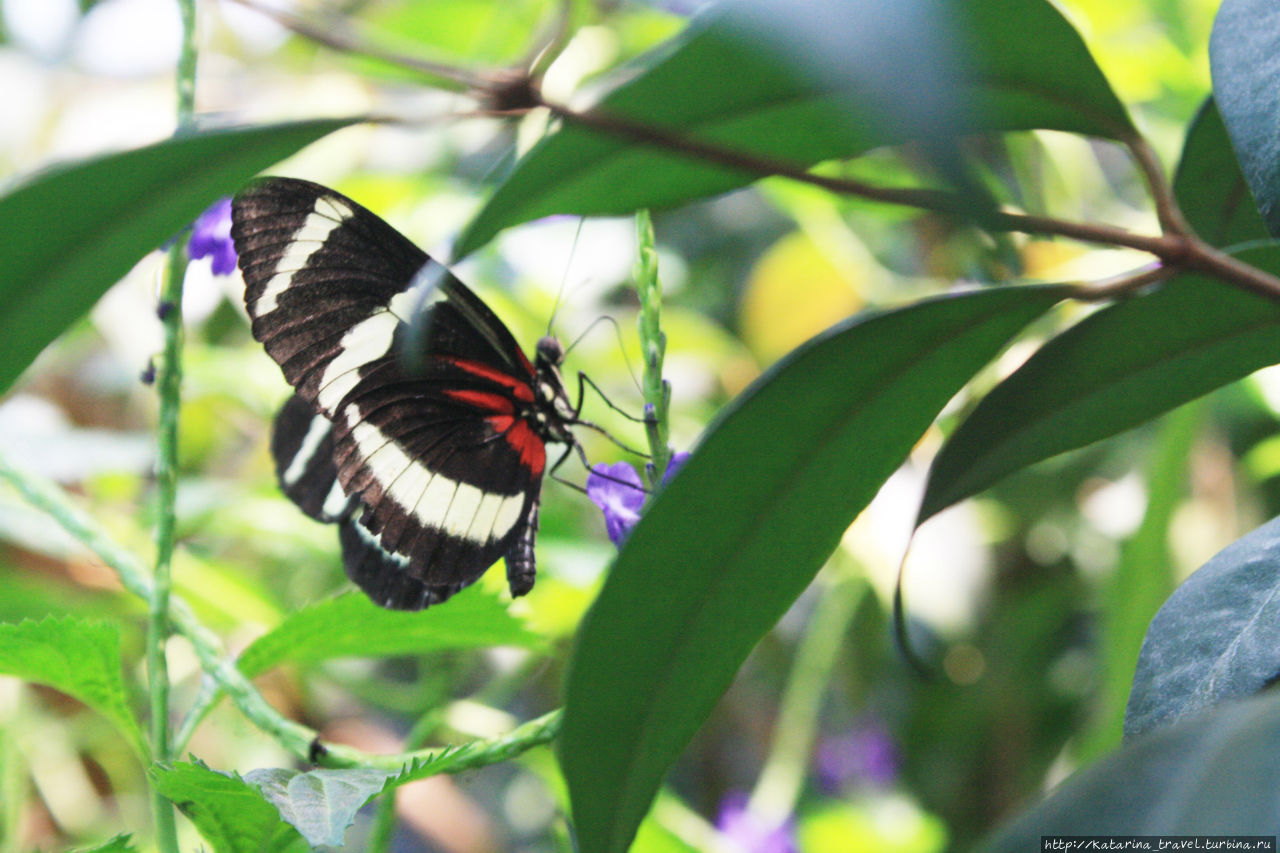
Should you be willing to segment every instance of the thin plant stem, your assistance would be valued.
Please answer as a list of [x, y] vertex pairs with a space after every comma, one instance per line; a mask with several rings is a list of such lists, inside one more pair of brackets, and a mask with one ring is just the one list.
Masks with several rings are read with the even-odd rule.
[[[843, 637], [868, 588], [866, 580], [849, 576], [829, 584], [819, 597], [797, 650], [780, 704], [771, 748], [751, 797], [751, 811], [766, 820], [781, 823], [791, 814], [802, 791], [813, 750], [822, 701], [841, 648]], [[837, 550], [835, 560], [844, 552]]]
[[[171, 566], [174, 547], [177, 476], [178, 426], [181, 392], [183, 327], [181, 313], [182, 292], [187, 264], [186, 250], [181, 238], [170, 249], [160, 304], [165, 340], [157, 377], [159, 404], [157, 436], [157, 495], [156, 554], [153, 581], [148, 599], [147, 664], [152, 756], [157, 761], [168, 761], [172, 756], [170, 740], [170, 691], [165, 644], [170, 633]], [[176, 95], [177, 133], [184, 133], [194, 122], [195, 81], [197, 56], [195, 41], [196, 12], [194, 0], [178, 0], [183, 30], [181, 50], [176, 73]], [[179, 850], [174, 805], [153, 788], [151, 799], [158, 848], [165, 853], [175, 853]]]
[[217, 681], [206, 672], [201, 681], [201, 685], [196, 698], [184, 717], [176, 733], [171, 740], [171, 753], [180, 756], [186, 749], [191, 738], [200, 724], [212, 709], [216, 706], [223, 696], [223, 692]]
[[[174, 306], [164, 313], [165, 343], [157, 378], [160, 401], [158, 422], [156, 558], [148, 604], [147, 661], [151, 748], [154, 761], [168, 761], [172, 756], [170, 741], [170, 690], [166, 658], [166, 643], [170, 630], [171, 568], [174, 543], [178, 409], [180, 401], [182, 331], [179, 305], [186, 264], [185, 249], [179, 243], [170, 250], [161, 304]], [[162, 851], [178, 850], [173, 804], [153, 789], [152, 795], [158, 845]]]

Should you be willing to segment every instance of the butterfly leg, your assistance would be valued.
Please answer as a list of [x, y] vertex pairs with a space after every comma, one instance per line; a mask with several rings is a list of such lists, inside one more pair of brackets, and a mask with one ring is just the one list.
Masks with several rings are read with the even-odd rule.
[[632, 415], [613, 403], [593, 380], [583, 372], [578, 371], [578, 402], [574, 411], [575, 419], [579, 416], [585, 401], [585, 387], [590, 386], [607, 406], [617, 412], [630, 421], [642, 424], [646, 419]]

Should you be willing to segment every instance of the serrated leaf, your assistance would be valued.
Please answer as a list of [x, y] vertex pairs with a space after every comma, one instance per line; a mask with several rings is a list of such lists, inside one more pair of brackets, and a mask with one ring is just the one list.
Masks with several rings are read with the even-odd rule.
[[1213, 99], [1209, 97], [1197, 114], [1188, 131], [1174, 181], [1175, 195], [1188, 223], [1204, 239], [1219, 248], [1254, 240], [1266, 239], [1269, 235], [1241, 169], [1224, 124]]
[[664, 775], [728, 685], [747, 654], [814, 577], [847, 528], [954, 393], [1020, 329], [1067, 293], [1063, 287], [995, 288], [929, 300], [888, 312], [859, 315], [815, 338], [781, 361], [730, 406], [635, 528], [578, 633], [567, 679], [560, 762], [568, 784], [582, 853], [625, 851]]
[[[1280, 304], [1196, 274], [1185, 274], [1167, 283], [1158, 290], [1107, 306], [1050, 340], [1018, 369], [990, 392], [952, 435], [934, 460], [916, 525], [952, 504], [975, 494], [1023, 467], [1124, 431], [1261, 368], [1280, 361]], [[1280, 248], [1266, 247], [1243, 251], [1238, 258], [1274, 274], [1280, 272]]]
[[384, 657], [449, 649], [509, 646], [540, 648], [546, 641], [526, 627], [504, 607], [497, 597], [473, 586], [453, 597], [446, 607], [434, 608], [428, 613], [394, 611], [377, 607], [364, 595], [354, 590], [291, 613], [273, 630], [255, 640], [241, 655], [237, 664], [244, 674], [252, 676], [283, 662], [312, 662], [342, 657]]
[[301, 853], [311, 848], [294, 827], [282, 820], [279, 812], [263, 795], [258, 788], [238, 776], [214, 771], [198, 761], [193, 763], [181, 762], [154, 765], [147, 771], [150, 782], [163, 796], [174, 802], [217, 853]]
[[312, 845], [342, 846], [346, 828], [352, 824], [359, 809], [372, 798], [382, 791], [392, 774], [382, 771], [363, 769], [322, 769], [305, 772], [283, 769], [259, 769], [246, 774], [245, 780], [258, 788], [276, 808], [285, 821], [294, 827]]
[[[853, 157], [879, 146], [916, 140], [939, 146], [964, 133], [1044, 128], [1122, 139], [1132, 132], [1132, 122], [1075, 30], [1052, 4], [1043, 0], [990, 0], [957, 4], [927, 0], [831, 0], [794, 4], [749, 0], [726, 5], [696, 20], [684, 33], [620, 71], [618, 81], [597, 104], [599, 113], [791, 166], [806, 167], [825, 160]], [[554, 213], [621, 215], [639, 208], [670, 206], [721, 193], [757, 180], [761, 174], [569, 122], [535, 146], [519, 163], [460, 238], [454, 252], [462, 257], [505, 227]]]
[[201, 131], [144, 147], [61, 166], [35, 175], [0, 198], [0, 269], [6, 271], [0, 281], [0, 389], [7, 389], [32, 360], [145, 255], [176, 234], [220, 196], [229, 195], [255, 173], [330, 132], [352, 123], [351, 119], [325, 119], [267, 126]]
[[1153, 618], [1143, 642], [1125, 716], [1125, 736], [1138, 735], [1172, 723], [1230, 699], [1248, 697], [1269, 687], [1280, 675], [1280, 573], [1280, 519], [1266, 523], [1221, 551], [1178, 587]]
[[141, 757], [148, 755], [149, 751], [131, 707], [123, 678], [119, 631], [115, 624], [68, 617], [56, 618], [51, 616], [37, 622], [28, 620], [15, 624], [0, 624], [0, 673], [52, 687], [79, 700], [111, 721]]
[[1280, 751], [1280, 697], [1270, 695], [1228, 704], [1209, 713], [1128, 742], [1124, 747], [1060, 784], [1048, 798], [1025, 812], [979, 848], [990, 853], [1010, 853], [1041, 849], [1041, 837], [1056, 835], [1184, 835], [1275, 836], [1280, 834], [1280, 820], [1275, 793], [1280, 787], [1280, 764], [1274, 758]]
[[86, 848], [77, 848], [67, 853], [136, 853], [137, 849], [132, 842], [132, 835], [128, 833], [121, 833], [106, 841], [101, 844]]
[[1280, 138], [1275, 131], [1280, 124], [1280, 91], [1274, 84], [1280, 77], [1280, 7], [1269, 0], [1223, 0], [1215, 19], [1210, 41], [1210, 59], [1214, 96], [1244, 173], [1263, 218], [1272, 236], [1280, 235]]

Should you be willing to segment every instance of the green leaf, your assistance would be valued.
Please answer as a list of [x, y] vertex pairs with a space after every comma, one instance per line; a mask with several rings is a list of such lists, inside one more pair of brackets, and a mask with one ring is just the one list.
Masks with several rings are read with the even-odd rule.
[[810, 582], [849, 525], [956, 391], [1022, 327], [1068, 293], [1064, 287], [994, 288], [928, 300], [886, 313], [859, 315], [808, 342], [773, 367], [726, 411], [668, 487], [656, 498], [634, 530], [578, 634], [568, 676], [560, 752], [582, 853], [625, 850], [666, 772], [730, 682], [745, 656]]
[[1214, 96], [1249, 186], [1271, 234], [1280, 236], [1280, 142], [1280, 136], [1275, 132], [1280, 123], [1280, 91], [1274, 84], [1280, 76], [1280, 7], [1269, 0], [1224, 0], [1216, 16], [1210, 41], [1210, 59]]
[[363, 594], [353, 591], [310, 605], [287, 616], [276, 628], [254, 641], [237, 660], [240, 671], [251, 677], [283, 662], [312, 662], [342, 657], [382, 657], [450, 649], [502, 646], [541, 648], [546, 641], [510, 614], [497, 597], [473, 586], [451, 599], [448, 606], [433, 609], [429, 614], [389, 610], [377, 607]]
[[1208, 98], [1189, 128], [1174, 183], [1175, 195], [1188, 222], [1201, 237], [1215, 246], [1224, 247], [1249, 241], [1267, 239], [1269, 235], [1249, 189], [1214, 101]]
[[78, 848], [68, 853], [137, 853], [137, 849], [131, 842], [132, 835], [128, 833], [121, 833], [102, 843], [88, 848]]
[[342, 846], [346, 828], [353, 823], [356, 813], [363, 805], [382, 791], [390, 774], [384, 771], [361, 769], [318, 769], [306, 772], [283, 769], [259, 769], [247, 774], [244, 780], [258, 787], [264, 796], [273, 803], [285, 821], [294, 827], [312, 845]]
[[68, 617], [47, 617], [40, 621], [25, 620], [17, 624], [0, 624], [0, 673], [52, 687], [77, 699], [104, 716], [114, 724], [140, 756], [147, 756], [149, 751], [131, 707], [122, 674], [119, 630], [115, 624]]
[[1280, 820], [1276, 813], [1275, 792], [1280, 786], [1280, 764], [1274, 758], [1280, 751], [1280, 697], [1269, 695], [1222, 706], [1214, 711], [1136, 740], [1062, 783], [1051, 796], [1022, 814], [979, 848], [990, 853], [1039, 850], [1042, 835], [1262, 835], [1273, 837], [1280, 833]]
[[1280, 518], [1263, 525], [1219, 552], [1178, 588], [1152, 619], [1141, 649], [1125, 719], [1125, 736], [1142, 734], [1231, 699], [1251, 696], [1273, 684], [1280, 673], [1280, 578], [1275, 569], [1280, 563]]
[[1149, 500], [1140, 527], [1124, 545], [1099, 607], [1098, 648], [1099, 673], [1095, 693], [1096, 709], [1090, 729], [1077, 739], [1076, 757], [1082, 765], [1115, 747], [1121, 739], [1127, 702], [1146, 628], [1175, 586], [1175, 564], [1169, 548], [1170, 532], [1177, 510], [1183, 505], [1194, 444], [1201, 435], [1205, 406], [1191, 403], [1164, 417], [1159, 432], [1151, 442], [1146, 465], [1145, 490]]
[[300, 853], [311, 849], [296, 829], [284, 821], [275, 807], [265, 799], [258, 788], [236, 775], [230, 775], [215, 771], [198, 761], [194, 763], [179, 762], [153, 765], [147, 775], [154, 787], [180, 809], [217, 853]]
[[[1104, 307], [1051, 340], [983, 399], [935, 457], [917, 521], [918, 525], [941, 510], [992, 485], [1005, 476], [1034, 463], [1124, 431], [1261, 368], [1280, 361], [1280, 304], [1199, 275], [1186, 273], [1155, 291]], [[1272, 273], [1280, 273], [1280, 249], [1273, 246], [1242, 251], [1237, 257]]]
[[251, 176], [322, 136], [353, 122], [349, 119], [329, 119], [256, 127], [206, 131], [170, 139], [149, 146], [66, 165], [35, 175], [0, 199], [0, 268], [5, 271], [0, 283], [0, 391], [6, 390], [42, 349], [87, 311], [107, 288], [124, 276], [143, 256], [180, 232], [218, 197], [232, 193]]
[[[994, 0], [943, 4], [932, 0], [822, 0], [818, 3], [781, 4], [750, 0], [695, 20], [684, 33], [626, 67], [596, 108], [598, 113], [795, 167], [858, 155], [876, 147], [917, 139], [936, 147], [964, 133], [1045, 128], [1122, 139], [1133, 132], [1131, 121], [1075, 30], [1047, 0]], [[754, 171], [720, 165], [628, 137], [569, 123], [543, 140], [522, 159], [459, 240], [454, 253], [465, 256], [505, 227], [554, 213], [623, 214], [639, 208], [677, 205], [746, 185], [762, 176]]]

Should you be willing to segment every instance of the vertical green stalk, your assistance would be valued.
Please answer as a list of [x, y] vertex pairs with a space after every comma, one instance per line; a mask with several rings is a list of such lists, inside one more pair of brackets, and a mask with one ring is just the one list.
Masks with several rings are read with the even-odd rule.
[[[868, 590], [867, 582], [860, 578], [841, 578], [822, 591], [796, 653], [789, 678], [781, 700], [771, 749], [751, 797], [750, 810], [764, 819], [782, 823], [792, 812], [802, 790], [813, 749], [821, 704], [845, 634], [860, 602]], [[832, 559], [844, 559], [839, 550]]]
[[[178, 238], [171, 247], [159, 306], [164, 330], [164, 346], [157, 378], [159, 400], [157, 461], [156, 558], [153, 587], [150, 595], [147, 640], [147, 665], [150, 706], [150, 733], [153, 758], [158, 761], [171, 759], [169, 684], [165, 648], [170, 629], [171, 564], [174, 546], [178, 443], [178, 423], [181, 394], [183, 326], [181, 310], [183, 285], [187, 263], [184, 239]], [[176, 73], [177, 133], [183, 133], [193, 124], [196, 62], [194, 0], [178, 0], [183, 26], [181, 53]], [[175, 853], [179, 850], [173, 804], [153, 789], [152, 802], [158, 848], [166, 853]]]
[[21, 754], [10, 732], [0, 729], [0, 853], [21, 853], [23, 846], [20, 832], [24, 806], [28, 801], [28, 787], [27, 776]]
[[668, 414], [671, 390], [670, 385], [662, 376], [666, 339], [661, 329], [662, 288], [658, 275], [658, 257], [651, 219], [648, 211], [642, 209], [636, 213], [639, 256], [635, 272], [639, 300], [641, 305], [638, 326], [644, 361], [642, 386], [646, 402], [645, 407], [646, 431], [652, 459], [645, 469], [649, 488], [656, 487], [662, 480], [672, 454], [668, 441]]

